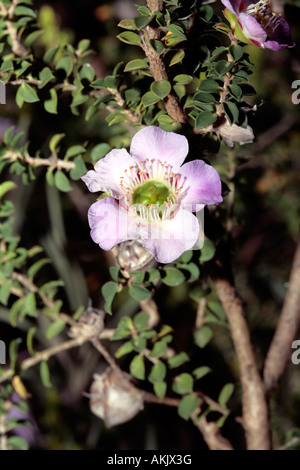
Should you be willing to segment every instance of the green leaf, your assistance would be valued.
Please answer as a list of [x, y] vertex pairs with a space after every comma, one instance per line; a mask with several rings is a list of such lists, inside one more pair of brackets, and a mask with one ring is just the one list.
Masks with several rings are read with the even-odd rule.
[[157, 40], [155, 40], [151, 39], [149, 42], [150, 46], [155, 53], [160, 54], [161, 54], [164, 49], [164, 45], [161, 41]]
[[186, 85], [192, 82], [193, 81], [193, 77], [189, 75], [185, 74], [180, 74], [174, 77], [174, 81], [180, 84]]
[[199, 92], [200, 91], [212, 93], [217, 92], [220, 90], [220, 86], [218, 82], [212, 79], [206, 79], [202, 81], [201, 81], [198, 87]]
[[146, 60], [144, 59], [134, 59], [136, 60], [132, 60], [126, 64], [124, 71], [125, 72], [130, 72], [136, 70], [148, 68], [148, 64]]
[[172, 387], [172, 388], [174, 392], [180, 394], [184, 394], [191, 393], [193, 390], [193, 385], [194, 381], [192, 376], [187, 373], [183, 373], [175, 377]]
[[173, 24], [172, 24], [168, 26], [167, 25], [166, 30], [172, 33], [171, 37], [175, 37], [183, 39], [186, 39], [186, 37], [184, 33], [184, 31], [180, 26]]
[[133, 341], [127, 341], [119, 347], [115, 354], [115, 357], [118, 358], [119, 358], [127, 354], [131, 353], [134, 349], [132, 342]]
[[199, 259], [200, 263], [203, 263], [209, 261], [214, 257], [216, 249], [215, 248], [214, 243], [209, 240], [205, 240], [202, 249], [201, 247], [201, 251]]
[[23, 318], [26, 314], [30, 316], [37, 316], [36, 309], [36, 301], [35, 292], [34, 294], [33, 292], [27, 295], [26, 295], [25, 299], [24, 306], [21, 313], [21, 318]]
[[240, 101], [242, 97], [242, 89], [237, 84], [233, 84], [228, 87], [229, 94], [230, 93], [237, 101]]
[[42, 382], [45, 388], [51, 388], [52, 386], [50, 378], [50, 374], [47, 362], [46, 361], [42, 361], [40, 364], [40, 374]]
[[131, 284], [129, 287], [129, 293], [135, 300], [140, 301], [145, 300], [151, 296], [151, 292], [149, 292], [149, 290], [144, 287], [139, 285]]
[[146, 92], [142, 97], [142, 104], [146, 107], [147, 107], [156, 103], [161, 99], [155, 95], [153, 92], [149, 91], [150, 92]]
[[0, 289], [0, 303], [1, 303], [6, 306], [11, 293], [11, 288], [13, 284], [13, 282], [11, 279], [7, 279], [2, 285]]
[[105, 300], [105, 304], [104, 308], [107, 313], [112, 314], [112, 313], [111, 309], [114, 298], [118, 291], [118, 284], [115, 282], [109, 281], [103, 285], [101, 291], [103, 296]]
[[194, 101], [198, 101], [204, 103], [215, 103], [217, 99], [213, 94], [209, 93], [202, 92], [198, 92], [194, 95], [193, 100]]
[[40, 30], [36, 30], [38, 31], [34, 31], [27, 36], [24, 42], [25, 47], [30, 48], [34, 44], [36, 40], [44, 34], [44, 31]]
[[65, 321], [59, 320], [51, 323], [49, 327], [47, 328], [46, 333], [46, 337], [49, 339], [51, 339], [60, 334], [64, 329], [66, 325]]
[[156, 358], [162, 357], [167, 355], [167, 343], [163, 340], [162, 340], [155, 343], [150, 355], [152, 357], [158, 357]]
[[14, 450], [27, 450], [29, 449], [29, 445], [27, 441], [24, 439], [18, 436], [12, 436], [8, 438], [7, 442], [9, 449]]
[[34, 355], [35, 353], [33, 346], [33, 339], [35, 332], [36, 334], [37, 328], [35, 327], [31, 327], [28, 331], [26, 339], [26, 343], [27, 349], [30, 355]]
[[221, 406], [225, 406], [231, 397], [233, 393], [234, 389], [234, 385], [231, 383], [227, 383], [222, 389], [219, 395], [218, 400], [218, 401]]
[[206, 325], [203, 326], [203, 327], [194, 331], [194, 339], [195, 343], [198, 347], [203, 348], [209, 343], [213, 336], [213, 333], [210, 327]]
[[137, 6], [137, 9], [141, 15], [146, 16], [151, 16], [151, 12], [149, 8], [145, 6]]
[[[9, 355], [10, 361], [14, 364], [17, 358], [18, 354], [18, 350], [19, 346], [22, 341], [22, 339], [21, 338], [17, 338], [13, 340], [12, 340], [9, 345]], [[14, 368], [14, 365], [12, 365], [11, 364], [11, 368]]]
[[243, 54], [243, 48], [241, 46], [237, 45], [232, 45], [229, 47], [229, 51], [235, 62], [242, 58]]
[[206, 366], [202, 366], [197, 368], [193, 371], [193, 375], [194, 375], [196, 380], [198, 380], [202, 378], [207, 375], [207, 374], [211, 372], [211, 368], [210, 368]]
[[221, 60], [219, 61], [218, 61], [214, 68], [214, 69], [220, 76], [224, 75], [230, 71], [234, 64], [232, 62], [224, 61], [226, 60]]
[[217, 119], [217, 118], [216, 114], [209, 112], [203, 111], [198, 114], [195, 123], [195, 128], [197, 129], [201, 129], [209, 126], [213, 124]]
[[48, 83], [54, 79], [55, 79], [55, 77], [52, 73], [50, 69], [47, 67], [45, 67], [39, 74], [39, 79], [40, 79], [42, 83], [37, 87], [40, 89], [42, 89]]
[[135, 350], [140, 353], [145, 350], [147, 342], [146, 338], [142, 337], [143, 336], [139, 336], [137, 337], [132, 339], [132, 343], [134, 347]]
[[144, 280], [145, 274], [145, 272], [143, 271], [133, 271], [135, 272], [131, 272], [130, 274], [134, 280], [134, 283], [137, 284], [142, 284]]
[[167, 384], [164, 382], [155, 382], [153, 385], [154, 391], [156, 395], [160, 398], [164, 398], [166, 394], [167, 388]]
[[56, 150], [56, 148], [59, 143], [65, 136], [66, 135], [62, 133], [60, 134], [56, 134], [52, 136], [49, 143], [49, 147], [52, 152]]
[[177, 286], [184, 282], [185, 279], [183, 273], [177, 269], [172, 267], [168, 268], [165, 268], [161, 271], [166, 274], [162, 277], [162, 282], [167, 285], [170, 286]]
[[83, 52], [89, 48], [90, 44], [90, 40], [88, 39], [83, 39], [78, 43], [78, 47], [77, 47], [79, 51]]
[[71, 75], [73, 68], [73, 59], [72, 61], [71, 57], [63, 57], [57, 62], [56, 66], [56, 70], [57, 70], [61, 69], [65, 71], [67, 77], [69, 77]]
[[[44, 55], [43, 59], [45, 63], [52, 64], [53, 64], [54, 60], [55, 57], [59, 49], [59, 47], [55, 47], [50, 49], [44, 54]], [[44, 31], [43, 32], [44, 34]]]
[[[175, 51], [172, 53], [171, 61], [170, 59], [169, 65], [170, 67], [182, 61], [185, 55], [185, 52], [181, 50], [180, 50], [176, 52]], [[168, 54], [168, 58], [170, 56], [171, 54]]]
[[149, 269], [147, 272], [148, 276], [147, 280], [149, 283], [153, 283], [159, 276], [160, 275], [159, 270], [155, 269]]
[[14, 189], [17, 188], [17, 184], [11, 181], [4, 181], [0, 186], [0, 199], [9, 191]]
[[141, 39], [139, 35], [130, 31], [126, 31], [118, 35], [117, 38], [123, 42], [132, 45], [140, 45], [141, 43]]
[[159, 383], [163, 381], [166, 375], [166, 366], [163, 362], [159, 361], [158, 363], [153, 366], [148, 377], [149, 382], [154, 383], [158, 382]]
[[150, 88], [151, 90], [158, 98], [163, 99], [171, 92], [171, 83], [166, 80], [164, 80], [159, 82], [155, 81], [152, 83]]
[[109, 145], [105, 143], [100, 143], [93, 148], [91, 152], [91, 160], [95, 163], [106, 155], [111, 149], [110, 145]]
[[144, 359], [142, 356], [138, 355], [134, 357], [130, 364], [130, 372], [132, 375], [138, 379], [143, 380], [145, 379], [145, 368]]
[[67, 192], [72, 190], [70, 183], [68, 179], [64, 173], [60, 170], [57, 170], [55, 174], [54, 175], [54, 181], [55, 185], [60, 191]]
[[86, 152], [86, 148], [81, 145], [76, 145], [69, 147], [69, 148], [66, 153], [65, 158], [66, 159], [68, 159], [76, 155], [82, 154]]
[[233, 103], [229, 101], [223, 103], [223, 109], [230, 124], [233, 124], [237, 122], [239, 118], [239, 110], [237, 106]]
[[30, 8], [20, 5], [19, 5], [14, 8], [13, 13], [16, 16], [28, 16], [34, 18], [38, 17], [37, 16], [36, 12]]
[[119, 279], [120, 269], [118, 266], [113, 266], [109, 267], [109, 269], [110, 275], [113, 280], [113, 281], [118, 282]]
[[55, 89], [53, 88], [49, 90], [50, 96], [50, 98], [45, 100], [44, 102], [44, 106], [46, 111], [52, 114], [57, 114], [57, 104], [58, 100], [57, 97], [57, 93]]
[[82, 80], [85, 79], [91, 82], [93, 81], [95, 76], [95, 72], [93, 68], [89, 63], [83, 65], [79, 73], [80, 77]]
[[134, 318], [133, 323], [136, 328], [139, 332], [147, 330], [148, 328], [149, 314], [147, 313], [138, 313]]
[[83, 160], [81, 156], [79, 155], [73, 160], [76, 168], [74, 168], [70, 171], [70, 175], [72, 179], [76, 181], [80, 179], [87, 171], [87, 169]]
[[132, 30], [136, 30], [137, 28], [133, 19], [123, 19], [125, 20], [121, 20], [118, 24], [118, 26], [124, 29]]
[[36, 92], [31, 86], [26, 83], [23, 83], [19, 88], [17, 93], [18, 93], [19, 98], [20, 98], [25, 102], [31, 103], [38, 102], [39, 100], [39, 98]]
[[192, 394], [190, 395], [184, 396], [181, 400], [179, 405], [178, 408], [178, 412], [179, 416], [185, 420], [188, 420], [191, 416], [194, 411], [198, 408], [200, 400], [198, 396], [197, 398], [197, 395]]
[[28, 270], [28, 275], [30, 278], [34, 278], [34, 277], [39, 270], [45, 265], [51, 263], [51, 260], [48, 258], [43, 258], [34, 263]]
[[141, 30], [147, 26], [152, 20], [153, 17], [151, 16], [139, 16], [134, 18], [134, 23], [136, 27], [136, 29], [140, 31]]
[[200, 275], [200, 271], [198, 266], [194, 263], [191, 263], [187, 264], [177, 264], [177, 267], [182, 270], [186, 271], [189, 273], [189, 277], [187, 280], [188, 282], [192, 282], [196, 281], [199, 277]]
[[190, 360], [188, 355], [184, 352], [181, 352], [168, 359], [168, 364], [171, 369], [179, 367], [183, 364]]

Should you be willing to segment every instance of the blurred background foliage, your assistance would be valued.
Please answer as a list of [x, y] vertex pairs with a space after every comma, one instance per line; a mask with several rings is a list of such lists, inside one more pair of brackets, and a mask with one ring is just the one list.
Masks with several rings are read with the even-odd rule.
[[[278, 53], [248, 45], [248, 52], [256, 68], [251, 80], [258, 94], [248, 99], [249, 107], [248, 117], [257, 138], [252, 145], [229, 149], [223, 144], [217, 158], [213, 155], [210, 160], [234, 194], [230, 222], [233, 239], [231, 249], [237, 288], [244, 300], [256, 353], [262, 362], [273, 334], [286, 291], [295, 242], [299, 232], [300, 183], [300, 159], [299, 106], [291, 102], [291, 83], [300, 78], [300, 47]], [[110, 430], [90, 412], [87, 398], [82, 395], [83, 390], [88, 391], [93, 373], [105, 368], [97, 352], [87, 344], [80, 348], [61, 353], [49, 361], [53, 388], [47, 389], [40, 383], [38, 367], [28, 370], [23, 383], [29, 384], [32, 397], [29, 401], [34, 429], [32, 448], [53, 449], [205, 449], [206, 445], [197, 430], [191, 424], [180, 419], [174, 409], [149, 404], [134, 420]], [[61, 278], [66, 286], [59, 291], [66, 311], [73, 312], [80, 305], [87, 307], [89, 301], [95, 308], [103, 308], [102, 285], [111, 278], [108, 269], [114, 260], [90, 240], [86, 213], [95, 196], [88, 194], [82, 182], [72, 182], [72, 192], [64, 193], [45, 185], [43, 171], [38, 171], [35, 180], [25, 187], [15, 175], [18, 189], [10, 194], [16, 208], [13, 230], [21, 239], [21, 246], [29, 248], [36, 244], [41, 245], [53, 264], [42, 267], [39, 280]], [[119, 41], [116, 37], [121, 32], [117, 25], [121, 19], [136, 17], [135, 1], [127, 0], [108, 1], [90, 0], [58, 0], [46, 2], [37, 0], [33, 3], [39, 12], [38, 20], [44, 32], [39, 40], [41, 47], [49, 48], [66, 43], [76, 44], [82, 39], [89, 38], [94, 52], [89, 58], [99, 78], [110, 74], [117, 63], [144, 57], [138, 50]], [[176, 287], [161, 286], [155, 297], [164, 323], [174, 327], [174, 347], [178, 352], [185, 351], [192, 357], [188, 370], [204, 365], [213, 371], [201, 380], [201, 390], [216, 400], [224, 382], [237, 382], [238, 370], [228, 328], [216, 323], [209, 323], [214, 333], [213, 338], [205, 348], [199, 348], [193, 334], [199, 298], [199, 286], [197, 282]], [[46, 113], [41, 103], [17, 107], [8, 87], [7, 104], [0, 107], [0, 140], [11, 124], [25, 132], [25, 138], [30, 141], [30, 152], [42, 151], [47, 156], [49, 140], [54, 133], [66, 134], [62, 144], [66, 149], [71, 145], [89, 142], [93, 145], [109, 143], [111, 147], [129, 145], [130, 138], [121, 125], [107, 127], [105, 110], [101, 110], [89, 121], [70, 112], [68, 95], [59, 100], [57, 115]], [[271, 402], [273, 431], [276, 446], [282, 445], [299, 431], [300, 381], [299, 367], [291, 363]], [[238, 448], [243, 445], [241, 428], [234, 418], [240, 414], [240, 390], [236, 389], [230, 403], [232, 413], [222, 430]], [[114, 328], [123, 314], [131, 316], [139, 311], [138, 303], [123, 291], [114, 304], [114, 315], [106, 319], [106, 327]], [[0, 307], [1, 339], [8, 342], [21, 336], [25, 345], [27, 327], [26, 320], [15, 328], [6, 322], [7, 309]], [[300, 44], [300, 0], [282, 2], [296, 44]], [[237, 158], [238, 170], [233, 180], [230, 175], [232, 164]], [[45, 347], [55, 343], [56, 339], [50, 341], [42, 337], [39, 344]], [[219, 206], [217, 210], [220, 220], [225, 219], [225, 209]], [[207, 225], [207, 235], [213, 234], [214, 226]], [[129, 366], [124, 357], [122, 367]], [[210, 301], [217, 303], [213, 293]], [[257, 111], [250, 109], [257, 104]]]

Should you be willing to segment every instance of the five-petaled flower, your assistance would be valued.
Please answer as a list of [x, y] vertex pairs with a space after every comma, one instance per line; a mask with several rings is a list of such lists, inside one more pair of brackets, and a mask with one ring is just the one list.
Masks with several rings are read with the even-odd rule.
[[290, 48], [295, 46], [291, 38], [289, 26], [285, 19], [279, 14], [272, 11], [271, 0], [221, 0], [224, 5], [236, 16], [239, 24], [244, 34], [251, 42], [260, 47], [271, 49], [277, 51], [286, 48]]
[[206, 205], [214, 205], [222, 202], [220, 177], [213, 167], [200, 160], [191, 161], [182, 165], [188, 153], [188, 141], [184, 136], [164, 131], [157, 127], [149, 126], [137, 132], [131, 141], [130, 154], [124, 149], [115, 149], [108, 153], [106, 157], [97, 162], [94, 170], [90, 170], [82, 179], [86, 184], [91, 192], [106, 191], [112, 195], [99, 200], [90, 207], [88, 215], [92, 238], [103, 250], [108, 250], [123, 241], [131, 239], [141, 239], [146, 249], [160, 262], [167, 263], [174, 261], [185, 251], [192, 248], [198, 240], [199, 230], [199, 223], [196, 216], [192, 213], [201, 210]]

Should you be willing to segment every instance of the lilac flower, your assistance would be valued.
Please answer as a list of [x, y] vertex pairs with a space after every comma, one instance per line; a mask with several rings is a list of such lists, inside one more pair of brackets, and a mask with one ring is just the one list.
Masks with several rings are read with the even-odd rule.
[[129, 153], [124, 149], [115, 149], [108, 153], [106, 157], [96, 163], [94, 170], [90, 170], [82, 179], [86, 184], [91, 192], [106, 191], [112, 196], [99, 200], [90, 207], [88, 215], [92, 238], [103, 250], [109, 250], [122, 241], [138, 239], [142, 240], [144, 246], [159, 262], [168, 263], [173, 261], [185, 251], [192, 248], [198, 239], [199, 225], [197, 218], [191, 213], [201, 210], [206, 205], [218, 204], [222, 202], [220, 177], [214, 169], [203, 161], [197, 160], [189, 162], [181, 166], [188, 153], [188, 142], [185, 137], [171, 132], [166, 132], [157, 127], [150, 126], [142, 129], [133, 137]]
[[239, 24], [244, 34], [251, 42], [260, 47], [271, 49], [277, 51], [286, 48], [290, 48], [295, 46], [291, 38], [289, 26], [285, 19], [279, 14], [272, 11], [271, 0], [221, 0], [224, 5], [236, 16]]

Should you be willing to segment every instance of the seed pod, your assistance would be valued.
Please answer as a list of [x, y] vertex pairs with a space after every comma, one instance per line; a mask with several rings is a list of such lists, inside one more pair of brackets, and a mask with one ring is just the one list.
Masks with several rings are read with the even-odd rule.
[[94, 414], [104, 420], [107, 427], [108, 428], [124, 423], [130, 420], [139, 413], [138, 412], [144, 408], [143, 398], [143, 394], [130, 383], [121, 372], [119, 373], [109, 368], [102, 375], [94, 374], [94, 380], [90, 389], [90, 409]]
[[152, 254], [147, 251], [140, 240], [131, 240], [120, 243], [117, 248], [118, 252], [117, 257], [117, 261], [121, 268], [127, 271], [136, 271], [146, 269], [153, 267], [157, 264]]

